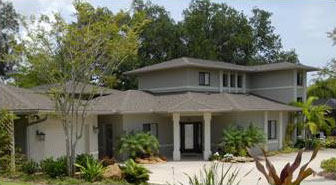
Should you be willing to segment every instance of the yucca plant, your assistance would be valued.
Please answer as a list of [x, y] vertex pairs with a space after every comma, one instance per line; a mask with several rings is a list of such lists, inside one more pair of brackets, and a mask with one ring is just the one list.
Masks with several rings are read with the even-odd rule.
[[103, 175], [105, 169], [101, 163], [96, 160], [93, 160], [88, 157], [86, 157], [86, 162], [85, 166], [83, 166], [79, 164], [75, 164], [76, 167], [80, 168], [80, 170], [84, 179], [87, 181], [92, 182], [97, 181], [102, 179], [102, 175]]
[[293, 176], [293, 175], [296, 169], [298, 169], [301, 163], [303, 151], [305, 150], [300, 150], [297, 155], [295, 160], [292, 164], [288, 163], [285, 165], [280, 174], [280, 177], [277, 173], [274, 166], [269, 160], [266, 153], [263, 149], [261, 149], [265, 158], [266, 166], [268, 173], [265, 168], [261, 163], [260, 160], [257, 156], [253, 156], [251, 151], [249, 150], [250, 155], [254, 158], [256, 165], [257, 169], [264, 175], [269, 184], [276, 185], [299, 185], [304, 179], [313, 174], [315, 175], [316, 173], [313, 169], [309, 168], [307, 168], [310, 162], [315, 159], [316, 156], [319, 148], [315, 148], [309, 161], [301, 167], [298, 175], [296, 179], [294, 181]]
[[198, 177], [197, 175], [191, 176], [187, 174], [185, 175], [188, 177], [190, 185], [236, 185], [240, 184], [241, 180], [249, 174], [252, 170], [251, 170], [245, 174], [242, 178], [238, 179], [238, 175], [240, 171], [238, 168], [232, 169], [232, 164], [229, 168], [225, 169], [224, 170], [224, 166], [222, 163], [221, 171], [218, 170], [218, 163], [212, 163], [210, 167], [210, 168], [207, 169], [205, 165], [201, 171], [200, 170], [200, 174]]

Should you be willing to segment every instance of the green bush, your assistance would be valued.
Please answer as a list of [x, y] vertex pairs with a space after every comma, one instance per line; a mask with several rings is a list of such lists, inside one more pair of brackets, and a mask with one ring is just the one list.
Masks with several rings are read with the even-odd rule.
[[295, 148], [300, 148], [300, 149], [305, 147], [305, 140], [303, 139], [297, 139], [295, 144], [294, 145]]
[[127, 182], [135, 184], [147, 184], [147, 182], [149, 179], [149, 173], [151, 172], [142, 165], [135, 163], [134, 160], [130, 159], [129, 160], [125, 162], [125, 166], [122, 166], [121, 169]]
[[336, 138], [334, 137], [327, 137], [327, 139], [326, 139], [324, 144], [326, 148], [336, 148]]
[[324, 159], [321, 163], [321, 167], [324, 171], [328, 172], [332, 172], [336, 173], [336, 158], [335, 157], [325, 160]]
[[159, 150], [159, 143], [156, 137], [150, 134], [151, 133], [138, 132], [134, 133], [133, 132], [125, 134], [121, 137], [118, 144], [118, 148], [120, 153], [127, 153], [133, 160], [137, 157], [145, 157], [152, 156], [157, 154]]
[[[75, 163], [86, 168], [87, 160], [93, 161], [95, 160], [93, 156], [89, 154], [81, 154], [76, 156], [76, 160]], [[81, 168], [77, 167], [78, 170], [81, 170], [79, 169]]]
[[101, 163], [96, 160], [93, 159], [88, 156], [86, 156], [86, 162], [84, 166], [83, 166], [79, 164], [75, 164], [76, 167], [80, 168], [81, 174], [83, 178], [87, 181], [92, 182], [97, 181], [102, 179], [102, 175], [103, 175], [105, 169]]
[[29, 161], [24, 162], [21, 168], [23, 172], [29, 175], [36, 173], [39, 169], [39, 167], [38, 163], [32, 160], [27, 160]]
[[53, 178], [65, 176], [67, 175], [67, 162], [66, 157], [61, 157], [56, 160], [55, 160], [51, 157], [52, 158], [48, 158], [40, 162], [40, 164], [42, 172], [43, 172], [50, 177]]
[[257, 144], [265, 142], [265, 139], [263, 131], [256, 127], [254, 127], [251, 123], [248, 128], [244, 129], [240, 127], [234, 127], [226, 129], [223, 130], [222, 136], [220, 144], [220, 151], [223, 153], [228, 153], [232, 154], [236, 156], [247, 156], [248, 153], [246, 148], [250, 148], [251, 147], [255, 144]]

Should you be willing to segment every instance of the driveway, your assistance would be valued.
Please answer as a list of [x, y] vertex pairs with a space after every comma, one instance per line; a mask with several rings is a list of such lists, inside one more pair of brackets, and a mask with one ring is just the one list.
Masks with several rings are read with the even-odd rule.
[[[203, 161], [192, 160], [188, 161], [167, 162], [163, 164], [145, 165], [152, 173], [150, 177], [150, 183], [157, 184], [180, 184], [178, 183], [188, 184], [188, 180], [185, 174], [186, 173], [190, 175], [199, 174], [199, 172], [203, 167], [204, 165], [208, 167], [212, 163], [208, 161]], [[266, 180], [259, 171], [255, 168], [255, 162], [250, 162], [248, 163], [237, 163], [233, 164], [233, 168], [239, 168], [240, 170], [239, 176], [241, 177], [245, 174], [252, 169], [252, 171], [249, 175], [242, 179], [241, 183], [242, 185], [247, 184], [251, 185], [256, 184], [267, 184]], [[332, 157], [336, 157], [336, 150], [332, 149], [327, 149], [325, 150], [320, 150], [315, 159], [310, 163], [309, 167], [310, 167], [317, 172], [321, 171], [320, 164], [322, 160], [327, 159]], [[292, 163], [295, 159], [297, 153], [292, 153], [290, 154], [282, 154], [275, 156], [269, 158], [274, 165], [279, 174], [282, 168], [288, 162]], [[316, 184], [323, 185], [336, 185], [336, 181], [326, 180], [322, 177], [318, 176], [310, 176], [301, 184], [310, 185]], [[303, 152], [303, 159], [301, 165], [307, 162], [310, 158], [312, 152]], [[232, 164], [228, 163], [222, 163], [226, 169]], [[295, 178], [298, 172], [298, 170], [294, 176]]]

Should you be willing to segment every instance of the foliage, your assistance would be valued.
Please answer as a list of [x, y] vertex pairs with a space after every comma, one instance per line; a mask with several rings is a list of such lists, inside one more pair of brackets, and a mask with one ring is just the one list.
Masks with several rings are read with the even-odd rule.
[[321, 146], [322, 142], [320, 139], [314, 138], [308, 138], [304, 139], [297, 139], [297, 140], [294, 146], [296, 148], [305, 148], [307, 150], [312, 150]]
[[53, 178], [65, 176], [67, 175], [67, 166], [66, 157], [61, 157], [55, 160], [52, 157], [50, 158], [45, 159], [40, 162], [40, 166], [42, 171], [43, 172], [50, 177]]
[[314, 135], [316, 135], [319, 131], [323, 131], [327, 133], [327, 135], [329, 135], [332, 129], [335, 127], [335, 123], [334, 119], [327, 116], [325, 115], [330, 111], [330, 107], [323, 105], [313, 105], [313, 102], [317, 100], [319, 98], [315, 97], [309, 97], [307, 101], [305, 102], [298, 102], [292, 103], [296, 106], [301, 108], [302, 110], [303, 115], [306, 119], [301, 119], [302, 123], [306, 129], [307, 129]]
[[[218, 169], [218, 163], [212, 163], [209, 169], [207, 169], [205, 165], [201, 171], [199, 176], [196, 175], [192, 176], [186, 174], [189, 180], [188, 184], [195, 185], [205, 185], [203, 184], [210, 185], [225, 185], [240, 184], [241, 178], [239, 181], [238, 176], [240, 172], [240, 170], [236, 168], [237, 169], [232, 169], [232, 164], [229, 168], [225, 169], [224, 170], [224, 165], [223, 163], [221, 169]], [[242, 177], [242, 178], [246, 177], [252, 170], [248, 172]]]
[[96, 160], [91, 160], [93, 159], [87, 156], [86, 158], [86, 162], [85, 166], [83, 166], [79, 164], [75, 164], [76, 166], [80, 168], [81, 174], [86, 181], [92, 182], [97, 181], [102, 179], [102, 175], [103, 175], [105, 169], [101, 163]]
[[94, 161], [95, 160], [93, 156], [91, 154], [87, 154], [83, 153], [84, 154], [80, 154], [76, 156], [76, 162], [75, 162], [76, 164], [84, 167], [84, 168], [88, 167], [85, 165], [87, 164], [87, 160], [92, 161]]
[[247, 154], [247, 149], [245, 148], [249, 148], [256, 144], [259, 144], [265, 142], [265, 137], [262, 131], [258, 128], [250, 124], [248, 128], [244, 129], [240, 127], [233, 127], [226, 129], [223, 130], [220, 145], [221, 152], [226, 153], [230, 153], [236, 156], [246, 156]]
[[108, 167], [107, 166], [115, 164], [117, 161], [114, 157], [111, 158], [107, 156], [105, 156], [101, 161], [101, 162], [104, 167]]
[[[295, 170], [299, 168], [302, 158], [302, 156], [303, 150], [300, 150], [297, 155], [295, 160], [291, 165], [289, 162], [285, 165], [280, 174], [280, 177], [277, 173], [274, 166], [269, 160], [265, 151], [262, 149], [265, 158], [267, 171], [265, 169], [264, 165], [260, 162], [260, 158], [257, 156], [253, 156], [256, 163], [256, 166], [259, 171], [264, 175], [269, 184], [276, 185], [297, 185], [301, 184], [302, 181], [309, 176], [316, 173], [315, 171], [310, 168], [307, 168], [311, 161], [315, 159], [316, 156], [319, 149], [320, 148], [316, 148], [313, 152], [311, 157], [309, 161], [301, 167], [298, 175], [296, 179], [294, 180], [293, 178]], [[251, 152], [248, 153], [252, 154]]]
[[19, 24], [18, 22], [19, 16], [15, 10], [13, 6], [12, 2], [0, 0], [0, 54], [0, 81], [2, 80], [1, 77], [4, 77], [5, 79], [9, 77], [7, 73], [13, 70], [14, 62], [15, 61], [9, 60], [5, 60], [5, 56], [12, 53], [12, 45], [16, 44], [16, 41], [14, 37], [19, 31]]
[[301, 149], [305, 147], [305, 140], [303, 139], [297, 139], [295, 144], [294, 145], [295, 148], [300, 148]]
[[141, 164], [137, 164], [133, 159], [130, 159], [126, 161], [124, 166], [121, 166], [121, 169], [127, 182], [134, 184], [147, 184], [147, 182], [149, 179], [149, 175], [151, 172], [142, 165]]
[[324, 146], [327, 148], [336, 148], [336, 137], [327, 137], [325, 141], [324, 142]]
[[133, 160], [137, 157], [145, 157], [152, 156], [158, 153], [159, 149], [159, 143], [157, 138], [151, 134], [150, 133], [138, 132], [131, 132], [126, 134], [121, 137], [118, 144], [118, 148], [120, 153], [127, 153]]
[[314, 96], [319, 98], [322, 99], [336, 98], [336, 78], [330, 78], [328, 79], [319, 79], [312, 85], [308, 88], [307, 95], [309, 97]]
[[336, 158], [335, 157], [325, 160], [324, 159], [321, 163], [321, 167], [324, 171], [328, 172], [332, 172], [336, 173]]
[[287, 146], [285, 147], [281, 150], [277, 151], [269, 151], [267, 152], [267, 156], [273, 156], [279, 154], [285, 154], [290, 153], [297, 152], [300, 150], [297, 148], [295, 148]]
[[29, 160], [25, 162], [24, 163], [21, 168], [23, 172], [29, 175], [33, 174], [37, 172], [38, 172], [39, 168], [39, 164], [36, 162], [32, 160]]

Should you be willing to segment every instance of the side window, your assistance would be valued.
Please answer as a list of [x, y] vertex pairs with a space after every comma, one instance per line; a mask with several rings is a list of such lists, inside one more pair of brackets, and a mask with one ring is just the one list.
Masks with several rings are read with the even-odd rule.
[[299, 86], [303, 86], [303, 73], [302, 72], [298, 72], [297, 75], [297, 85]]
[[230, 77], [230, 87], [235, 87], [235, 81], [236, 83], [235, 78], [235, 74], [231, 74]]
[[228, 74], [223, 74], [223, 87], [228, 87]]
[[156, 137], [158, 137], [158, 124], [156, 123], [144, 123], [143, 126], [143, 132], [145, 132], [150, 133]]
[[242, 88], [243, 80], [242, 75], [238, 75], [237, 78], [238, 78], [237, 81], [238, 85], [237, 83], [238, 88]]
[[268, 123], [268, 139], [276, 139], [277, 137], [277, 125], [276, 120], [269, 120]]
[[199, 72], [199, 85], [208, 86], [210, 86], [210, 73], [208, 72]]
[[297, 97], [297, 102], [303, 102], [303, 98], [301, 97]]

